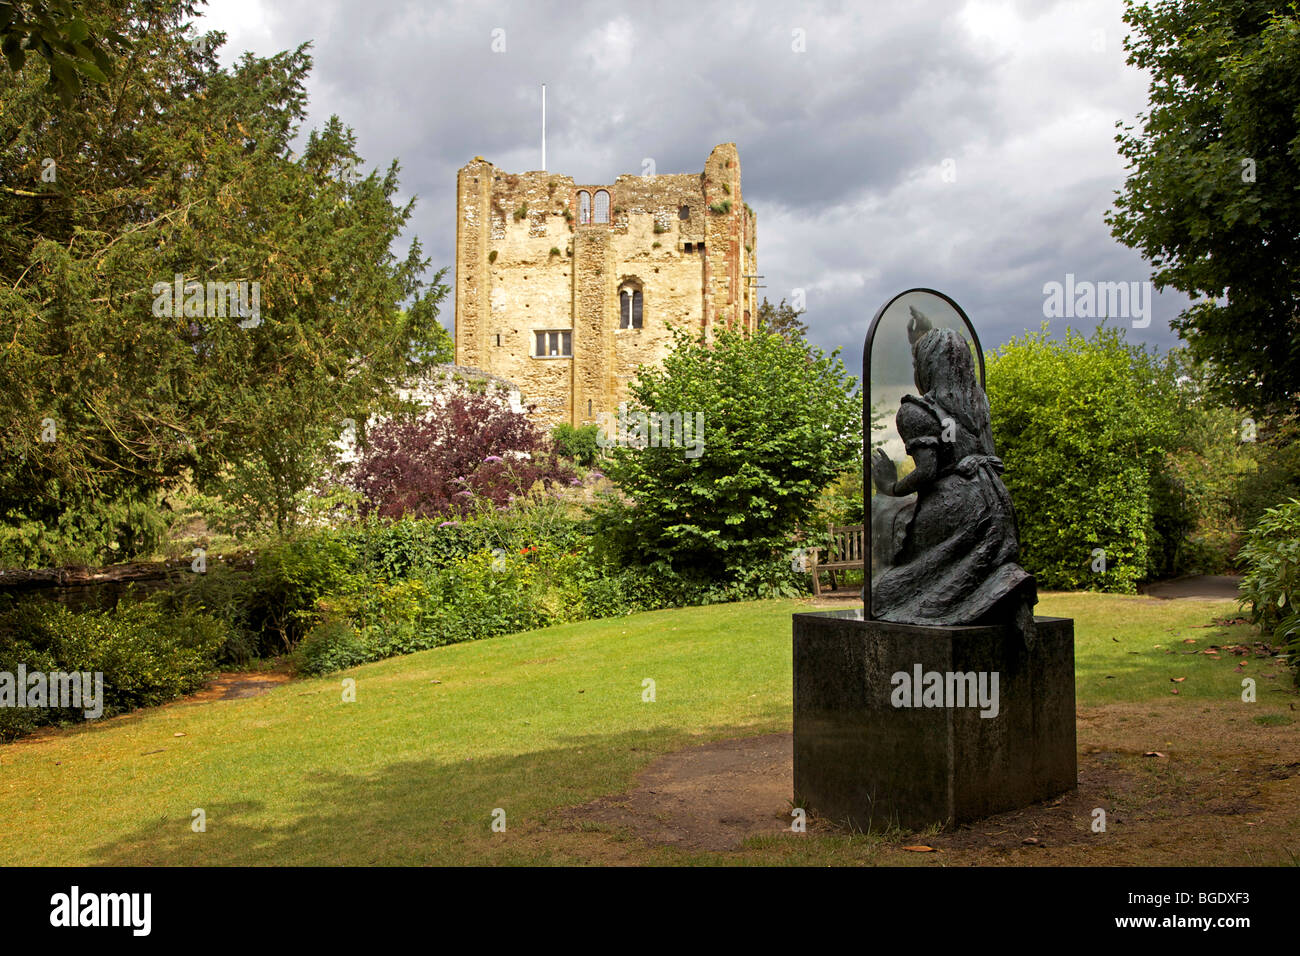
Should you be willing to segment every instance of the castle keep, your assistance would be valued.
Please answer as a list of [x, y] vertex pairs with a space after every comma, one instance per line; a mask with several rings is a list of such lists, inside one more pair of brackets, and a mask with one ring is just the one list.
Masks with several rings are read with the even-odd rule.
[[755, 216], [743, 201], [738, 150], [730, 143], [714, 147], [701, 174], [620, 175], [612, 185], [576, 184], [571, 177], [539, 171], [510, 175], [478, 156], [458, 172], [455, 277], [455, 364], [477, 368], [515, 383], [543, 422], [581, 424], [616, 410], [639, 363], [659, 363], [671, 347], [669, 324], [711, 336], [720, 327], [751, 331], [757, 318]]

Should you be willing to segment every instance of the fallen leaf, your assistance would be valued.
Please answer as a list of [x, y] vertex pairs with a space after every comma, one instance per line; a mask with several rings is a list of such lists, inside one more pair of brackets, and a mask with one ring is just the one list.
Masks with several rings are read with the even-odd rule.
[[1186, 680], [1185, 675], [1184, 677], [1170, 678], [1171, 682], [1180, 683]]
[[1167, 755], [1164, 753], [1156, 751], [1152, 751], [1146, 752], [1142, 756], [1149, 757], [1165, 758]]
[[1022, 844], [1027, 845], [1038, 845], [1039, 841], [1033, 837], [1029, 837], [1022, 840]]
[[172, 735], [175, 737], [181, 737], [186, 736], [186, 734], [182, 732], [177, 732]]
[[936, 852], [933, 847], [925, 845], [912, 845], [900, 848], [905, 851], [918, 852]]

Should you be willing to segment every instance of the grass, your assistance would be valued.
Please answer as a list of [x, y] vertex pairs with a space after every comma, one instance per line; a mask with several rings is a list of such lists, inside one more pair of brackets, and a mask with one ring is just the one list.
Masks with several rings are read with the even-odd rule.
[[[254, 699], [175, 704], [72, 730], [53, 731], [0, 748], [0, 864], [225, 865], [544, 863], [587, 862], [589, 841], [619, 841], [618, 833], [555, 825], [564, 808], [627, 790], [637, 772], [658, 755], [710, 740], [788, 731], [791, 717], [790, 613], [809, 608], [799, 601], [768, 601], [660, 612], [576, 624], [433, 650], [283, 686]], [[1176, 686], [1183, 700], [1234, 700], [1242, 692], [1235, 657], [1182, 654], [1187, 648], [1250, 642], [1253, 630], [1243, 625], [1203, 627], [1215, 616], [1232, 616], [1234, 605], [1090, 595], [1045, 595], [1038, 612], [1076, 618], [1079, 704], [1168, 699]], [[759, 839], [736, 862], [869, 862], [877, 835], [799, 840]], [[1259, 716], [1285, 718], [1291, 680], [1284, 666], [1250, 657], [1246, 669], [1259, 683]], [[643, 860], [719, 862], [716, 855], [638, 850]], [[496, 808], [506, 812], [507, 835], [491, 833]], [[206, 833], [190, 830], [195, 809], [206, 812]], [[355, 681], [356, 703], [343, 703], [345, 679]], [[645, 679], [654, 680], [655, 702], [644, 702]]]

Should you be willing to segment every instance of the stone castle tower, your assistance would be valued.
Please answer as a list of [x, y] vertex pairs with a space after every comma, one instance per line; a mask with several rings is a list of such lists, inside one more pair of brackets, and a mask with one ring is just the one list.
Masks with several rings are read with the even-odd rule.
[[660, 362], [672, 345], [668, 324], [710, 336], [719, 327], [751, 331], [757, 319], [755, 215], [743, 201], [740, 164], [734, 143], [714, 147], [701, 174], [620, 175], [612, 185], [576, 184], [571, 177], [539, 171], [510, 175], [478, 156], [458, 171], [455, 276], [455, 361], [514, 382], [541, 421], [579, 425], [616, 410], [638, 365]]

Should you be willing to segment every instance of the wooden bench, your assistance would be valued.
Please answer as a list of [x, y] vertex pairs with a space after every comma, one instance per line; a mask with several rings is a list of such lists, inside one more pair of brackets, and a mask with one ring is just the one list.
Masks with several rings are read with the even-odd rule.
[[[824, 571], [830, 574], [832, 591], [837, 587], [836, 572], [844, 570], [864, 570], [864, 525], [841, 526], [829, 525], [827, 531], [828, 547], [807, 547], [807, 568], [812, 575], [814, 595], [821, 596], [820, 572]], [[822, 560], [821, 553], [824, 549], [827, 553], [826, 560]]]

